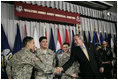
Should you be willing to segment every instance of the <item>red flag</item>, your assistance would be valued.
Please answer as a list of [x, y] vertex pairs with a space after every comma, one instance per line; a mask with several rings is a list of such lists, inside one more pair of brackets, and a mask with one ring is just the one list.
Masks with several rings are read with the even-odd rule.
[[25, 29], [24, 36], [26, 37], [27, 36], [27, 32], [26, 25], [25, 23]]
[[58, 49], [63, 49], [63, 45], [62, 45], [60, 33], [58, 28], [57, 30], [58, 35], [57, 42], [56, 51], [60, 50]]
[[47, 32], [45, 27], [45, 37], [47, 37]]
[[44, 24], [44, 36], [47, 37], [47, 35], [46, 26]]
[[66, 34], [65, 38], [65, 42], [69, 43], [69, 38], [67, 29], [65, 29], [65, 34]]

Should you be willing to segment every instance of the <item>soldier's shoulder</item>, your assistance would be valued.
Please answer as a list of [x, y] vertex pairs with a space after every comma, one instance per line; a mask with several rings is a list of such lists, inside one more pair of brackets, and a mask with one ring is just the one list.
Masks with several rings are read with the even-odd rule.
[[38, 53], [42, 51], [40, 50], [42, 49], [38, 48], [37, 49], [35, 52]]
[[21, 50], [20, 50], [13, 55], [13, 57], [19, 56], [20, 55], [21, 56], [23, 52], [22, 48]]
[[23, 54], [29, 52], [27, 49], [23, 48], [16, 53], [17, 54]]
[[50, 49], [48, 49], [48, 52], [53, 53], [54, 53], [54, 51]]
[[64, 59], [70, 57], [66, 54], [68, 53], [61, 53], [63, 54], [59, 54], [59, 58], [60, 58]]

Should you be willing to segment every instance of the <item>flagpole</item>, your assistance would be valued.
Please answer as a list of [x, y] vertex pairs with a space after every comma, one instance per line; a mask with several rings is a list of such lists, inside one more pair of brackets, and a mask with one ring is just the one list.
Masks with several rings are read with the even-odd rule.
[[78, 23], [79, 24], [75, 24], [77, 25], [79, 34], [80, 34], [80, 24]]
[[94, 29], [95, 33], [97, 33], [96, 27], [97, 28], [95, 24]]

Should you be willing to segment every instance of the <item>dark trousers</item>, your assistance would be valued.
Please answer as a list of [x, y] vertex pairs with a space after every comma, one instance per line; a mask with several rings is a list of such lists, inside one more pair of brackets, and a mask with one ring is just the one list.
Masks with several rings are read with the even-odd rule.
[[104, 78], [109, 79], [113, 78], [112, 77], [111, 71], [112, 67], [110, 64], [105, 64], [104, 67], [104, 73], [103, 71]]

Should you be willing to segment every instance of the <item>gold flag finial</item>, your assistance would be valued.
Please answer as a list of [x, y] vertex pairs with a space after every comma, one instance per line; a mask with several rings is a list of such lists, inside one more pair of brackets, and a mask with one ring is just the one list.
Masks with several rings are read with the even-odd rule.
[[78, 31], [80, 34], [80, 29]]
[[78, 28], [80, 28], [80, 24], [78, 24]]
[[94, 30], [97, 34], [97, 26], [95, 24], [94, 29]]
[[96, 24], [94, 27], [94, 30], [96, 30]]
[[78, 24], [80, 23], [76, 24], [78, 28], [78, 32], [80, 33], [80, 24]]

